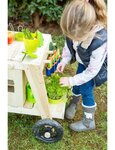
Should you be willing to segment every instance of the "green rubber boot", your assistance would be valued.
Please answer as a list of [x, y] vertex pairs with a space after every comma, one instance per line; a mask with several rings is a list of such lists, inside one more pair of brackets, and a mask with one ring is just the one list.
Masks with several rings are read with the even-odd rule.
[[81, 96], [74, 96], [73, 94], [72, 99], [71, 101], [70, 99], [70, 102], [65, 111], [65, 118], [69, 119], [73, 119], [77, 110], [77, 105], [79, 101], [80, 97]]
[[83, 114], [83, 119], [80, 121], [70, 124], [70, 129], [71, 129], [78, 132], [90, 130], [95, 129], [95, 121], [94, 117], [96, 108], [96, 106], [92, 107], [83, 107], [84, 115]]

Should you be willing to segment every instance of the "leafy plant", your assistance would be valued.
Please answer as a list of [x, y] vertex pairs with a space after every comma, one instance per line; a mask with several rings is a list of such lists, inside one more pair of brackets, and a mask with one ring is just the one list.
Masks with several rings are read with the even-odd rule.
[[39, 31], [38, 30], [35, 32], [34, 33], [32, 32], [27, 28], [25, 29], [24, 30], [23, 28], [22, 33], [25, 39], [30, 39], [31, 40], [38, 39], [38, 47], [41, 47], [43, 45], [44, 39], [42, 33]]
[[25, 1], [22, 0], [18, 1], [20, 0], [15, 1], [17, 0], [8, 0], [8, 16], [10, 20], [10, 18], [15, 19], [21, 19], [27, 21], [31, 20], [29, 19], [30, 17], [28, 10], [28, 6], [31, 1], [32, 0], [23, 0]]
[[43, 40], [44, 42], [43, 36], [41, 32], [37, 31], [35, 33], [31, 32], [28, 28], [24, 29], [22, 31], [24, 38], [25, 51], [23, 53], [28, 55], [33, 58], [37, 58], [37, 55], [36, 54], [32, 54], [35, 53], [37, 51], [37, 47], [41, 47], [43, 44]]
[[30, 29], [23, 29], [23, 31], [22, 31], [24, 34], [24, 38], [27, 39], [34, 39], [34, 37], [32, 35], [31, 31], [28, 30]]
[[67, 94], [67, 92], [68, 88], [66, 87], [61, 87], [60, 83], [59, 85], [59, 80], [62, 75], [58, 73], [53, 74], [51, 77], [46, 78], [45, 82], [46, 84], [46, 88], [48, 97], [52, 99], [57, 100], [61, 98], [62, 98], [63, 95]]
[[32, 14], [33, 14], [38, 11], [40, 12], [42, 16], [45, 16], [47, 22], [48, 21], [56, 21], [58, 22], [62, 13], [63, 9], [63, 7], [59, 5], [58, 4], [58, 0], [27, 0], [23, 1], [23, 0], [18, 1], [14, 0], [9, 0], [8, 3], [8, 14], [9, 18], [16, 18], [21, 19], [27, 21], [31, 20], [31, 18]]
[[55, 36], [57, 35], [52, 35], [52, 40], [53, 38], [54, 44], [55, 42], [58, 48], [59, 48], [61, 53], [62, 53], [62, 49], [64, 46], [65, 39], [63, 35]]

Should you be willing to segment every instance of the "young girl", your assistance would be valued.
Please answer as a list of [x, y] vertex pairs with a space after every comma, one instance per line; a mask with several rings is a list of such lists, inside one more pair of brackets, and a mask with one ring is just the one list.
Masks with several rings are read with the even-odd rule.
[[96, 108], [96, 104], [93, 91], [95, 86], [99, 86], [107, 80], [107, 42], [106, 19], [106, 5], [104, 1], [105, 0], [74, 0], [67, 4], [62, 15], [61, 20], [61, 26], [63, 33], [66, 37], [65, 46], [63, 50], [62, 56], [62, 60], [59, 64], [57, 68], [57, 71], [62, 73], [65, 67], [69, 62], [71, 63], [76, 61], [78, 62], [78, 66], [76, 75], [72, 77], [62, 77], [60, 80], [60, 84], [62, 84], [62, 86], [72, 86], [72, 92], [73, 94], [72, 99], [66, 110], [65, 116], [69, 119], [72, 119], [75, 115], [80, 95], [82, 96], [83, 116], [82, 120], [74, 123], [70, 124], [70, 128], [75, 131], [84, 131], [88, 130], [95, 129], [95, 121], [94, 116]]

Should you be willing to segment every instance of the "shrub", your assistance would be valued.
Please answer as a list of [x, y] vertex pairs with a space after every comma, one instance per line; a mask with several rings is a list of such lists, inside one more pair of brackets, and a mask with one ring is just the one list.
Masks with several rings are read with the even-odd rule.
[[[8, 3], [8, 15], [9, 19], [21, 19], [25, 21], [29, 21], [31, 17], [35, 12], [39, 12], [41, 14], [39, 15], [45, 16], [47, 22], [48, 21], [56, 21], [58, 22], [62, 13], [63, 9], [63, 7], [59, 5], [58, 1], [60, 0], [23, 0], [25, 1], [21, 0], [9, 0]], [[65, 0], [62, 4], [66, 2], [67, 1]]]

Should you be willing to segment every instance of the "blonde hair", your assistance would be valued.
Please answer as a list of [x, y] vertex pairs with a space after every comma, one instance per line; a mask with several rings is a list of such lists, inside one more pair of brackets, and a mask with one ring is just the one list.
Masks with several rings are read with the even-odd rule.
[[61, 17], [60, 25], [62, 30], [64, 34], [65, 35], [74, 40], [82, 39], [83, 37], [87, 37], [91, 32], [95, 25], [99, 24], [98, 23], [105, 27], [106, 27], [107, 16], [106, 15], [106, 5], [104, 1], [105, 0], [88, 0], [90, 1], [82, 0], [74, 0], [72, 1], [66, 5], [66, 6]]

